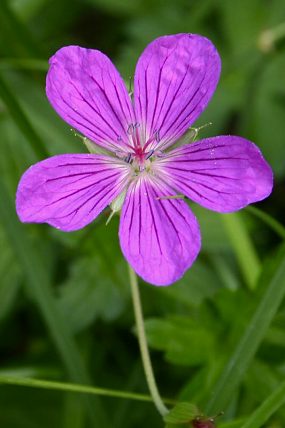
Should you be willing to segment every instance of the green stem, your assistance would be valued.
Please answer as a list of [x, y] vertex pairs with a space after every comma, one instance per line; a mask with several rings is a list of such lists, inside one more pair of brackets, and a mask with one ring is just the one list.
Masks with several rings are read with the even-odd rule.
[[262, 404], [249, 418], [240, 428], [258, 428], [262, 426], [270, 417], [273, 414], [285, 403], [285, 380], [279, 386]]
[[137, 276], [133, 270], [129, 265], [129, 273], [132, 297], [135, 316], [137, 332], [139, 343], [142, 361], [146, 378], [149, 390], [154, 403], [159, 413], [164, 416], [168, 413], [168, 409], [164, 404], [158, 390], [154, 375], [150, 357], [145, 332], [144, 323], [141, 304], [139, 291], [138, 287]]
[[[115, 398], [119, 398], [132, 400], [146, 402], [150, 402], [153, 400], [150, 396], [143, 394], [134, 393], [126, 391], [113, 390], [91, 386], [71, 383], [60, 382], [43, 380], [41, 379], [21, 378], [14, 376], [0, 375], [0, 384], [5, 384], [9, 385], [43, 389], [54, 390], [66, 392], [70, 392], [102, 396]], [[170, 399], [165, 399], [165, 401], [174, 405], [174, 401]]]

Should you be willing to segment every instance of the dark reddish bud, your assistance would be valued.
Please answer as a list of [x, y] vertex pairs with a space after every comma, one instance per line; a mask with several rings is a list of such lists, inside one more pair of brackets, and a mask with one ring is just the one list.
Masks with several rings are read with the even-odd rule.
[[198, 417], [194, 419], [192, 422], [192, 426], [195, 428], [216, 428], [216, 425], [214, 424], [214, 420], [213, 418], [207, 419], [202, 418]]

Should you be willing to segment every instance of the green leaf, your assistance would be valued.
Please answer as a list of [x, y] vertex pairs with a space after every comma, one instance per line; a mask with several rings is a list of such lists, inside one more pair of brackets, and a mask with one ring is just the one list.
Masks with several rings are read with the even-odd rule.
[[195, 321], [190, 318], [184, 317], [174, 317], [167, 319], [149, 319], [145, 321], [145, 325], [147, 337], [149, 344], [156, 349], [164, 351], [167, 360], [175, 364], [184, 365], [199, 365], [208, 361], [214, 353], [214, 341], [213, 332], [208, 330]]
[[[77, 332], [85, 328], [98, 318], [109, 322], [120, 316], [125, 307], [126, 301], [126, 295], [114, 281], [112, 277], [105, 272], [103, 264], [103, 258], [98, 255], [94, 256], [93, 254], [87, 257], [78, 258], [71, 266], [69, 277], [60, 287], [59, 302], [60, 309], [68, 317], [70, 325], [73, 331]], [[124, 261], [121, 257], [121, 264], [123, 265]]]
[[170, 287], [159, 288], [157, 291], [159, 295], [163, 294], [171, 298], [171, 299], [189, 307], [198, 306], [206, 299], [215, 296], [221, 287], [220, 281], [218, 276], [207, 260], [198, 259], [193, 265], [185, 274], [181, 280], [174, 285]]
[[[70, 319], [70, 323], [73, 330], [78, 332], [97, 319], [99, 319], [110, 322], [118, 318], [122, 313], [125, 308], [129, 298], [129, 289], [128, 282], [123, 279], [126, 274], [126, 265], [119, 249], [118, 234], [118, 219], [114, 218], [106, 227], [103, 216], [99, 221], [95, 223], [95, 233], [90, 233], [90, 228], [87, 234], [78, 245], [83, 253], [83, 256], [78, 256], [70, 265], [69, 271], [66, 279], [61, 285], [59, 289], [59, 306]], [[76, 251], [76, 246], [73, 251]]]
[[169, 424], [183, 424], [192, 421], [199, 413], [197, 406], [193, 404], [185, 402], [180, 402], [175, 405], [175, 407], [170, 410], [168, 414], [164, 417], [164, 421]]

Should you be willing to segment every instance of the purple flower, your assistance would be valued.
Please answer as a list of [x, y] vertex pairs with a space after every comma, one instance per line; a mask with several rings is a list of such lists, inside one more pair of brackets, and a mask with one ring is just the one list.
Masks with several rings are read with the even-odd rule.
[[17, 195], [17, 213], [22, 222], [45, 222], [63, 231], [71, 231], [83, 228], [97, 217], [101, 211], [115, 200], [116, 204], [122, 203], [119, 233], [121, 248], [126, 259], [143, 279], [156, 285], [168, 285], [179, 279], [195, 260], [200, 250], [200, 232], [196, 218], [183, 200], [166, 197], [180, 193], [209, 209], [224, 213], [236, 211], [249, 204], [266, 198], [272, 191], [272, 172], [258, 148], [246, 139], [235, 136], [220, 136], [186, 144], [187, 130], [203, 111], [214, 93], [220, 74], [221, 65], [219, 56], [213, 44], [206, 38], [191, 34], [179, 34], [158, 38], [148, 45], [137, 63], [134, 80], [134, 100], [133, 103], [118, 72], [109, 59], [99, 51], [70, 46], [62, 48], [51, 58], [46, 87], [48, 99], [59, 115], [70, 125], [78, 130], [94, 143], [94, 148], [99, 146], [105, 150], [105, 154], [69, 154], [55, 156], [36, 164], [26, 171], [19, 184]]

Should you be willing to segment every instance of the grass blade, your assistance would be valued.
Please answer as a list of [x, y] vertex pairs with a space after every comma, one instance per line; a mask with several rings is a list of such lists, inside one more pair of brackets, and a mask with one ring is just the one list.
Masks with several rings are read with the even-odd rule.
[[280, 385], [262, 404], [248, 419], [240, 428], [260, 428], [285, 402], [285, 381], [280, 384]]
[[13, 11], [6, 0], [0, 0], [0, 19], [1, 37], [3, 37], [3, 40], [7, 40], [10, 53], [12, 48], [15, 54], [22, 56], [33, 56], [37, 57], [42, 55], [42, 50], [40, 46], [29, 31], [27, 27], [18, 17]]
[[270, 215], [263, 211], [253, 206], [248, 206], [246, 209], [248, 212], [261, 220], [275, 232], [281, 239], [285, 239], [285, 227], [278, 221]]
[[256, 285], [256, 281], [260, 270], [260, 263], [257, 254], [249, 236], [243, 221], [240, 213], [233, 213], [220, 216], [222, 220], [231, 242], [239, 264], [243, 275], [249, 289], [254, 289]]
[[235, 390], [241, 381], [243, 376], [263, 339], [272, 320], [273, 319], [280, 304], [285, 295], [285, 245], [282, 245], [280, 251], [274, 261], [273, 272], [271, 271], [272, 267], [270, 264], [270, 269], [266, 266], [260, 280], [260, 286], [267, 285], [265, 292], [258, 303], [255, 311], [241, 339], [228, 362], [218, 382], [211, 395], [211, 398], [206, 409], [207, 414], [214, 414], [224, 409], [231, 399]]
[[38, 158], [43, 158], [48, 157], [48, 153], [41, 138], [34, 129], [30, 123], [24, 111], [16, 98], [13, 93], [8, 86], [0, 73], [0, 98], [2, 99], [19, 129], [24, 134]]

